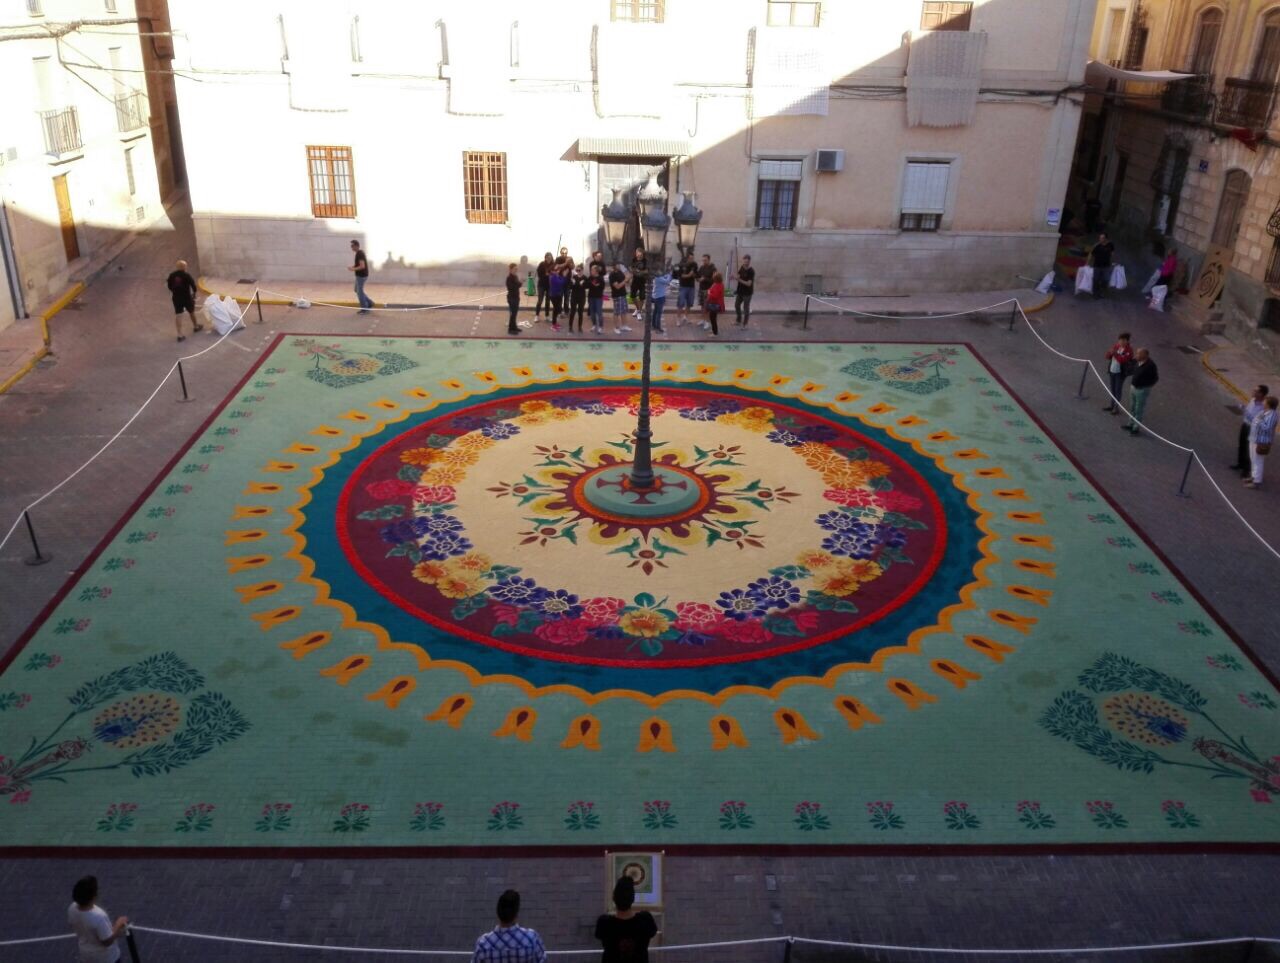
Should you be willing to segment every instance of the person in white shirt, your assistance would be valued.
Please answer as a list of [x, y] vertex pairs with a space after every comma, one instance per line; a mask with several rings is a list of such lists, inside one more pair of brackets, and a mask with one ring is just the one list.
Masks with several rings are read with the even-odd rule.
[[1241, 473], [1242, 478], [1247, 479], [1251, 477], [1252, 467], [1250, 462], [1249, 437], [1253, 421], [1264, 409], [1269, 390], [1268, 385], [1257, 385], [1254, 390], [1252, 396], [1244, 406], [1242, 412], [1242, 423], [1239, 428], [1236, 461], [1230, 468]]
[[106, 911], [95, 903], [98, 893], [98, 882], [95, 876], [87, 876], [77, 881], [73, 888], [73, 901], [68, 910], [68, 922], [77, 939], [79, 963], [117, 963], [121, 958], [119, 943], [123, 936], [128, 922], [127, 917], [118, 917], [113, 925]]

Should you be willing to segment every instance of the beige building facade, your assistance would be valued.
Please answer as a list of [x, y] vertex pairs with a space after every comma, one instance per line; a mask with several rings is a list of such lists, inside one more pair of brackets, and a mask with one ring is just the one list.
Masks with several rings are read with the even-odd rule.
[[154, 116], [147, 93], [148, 61], [133, 0], [3, 0], [0, 6], [0, 72], [7, 95], [0, 101], [0, 277], [0, 330], [35, 312], [74, 282], [92, 274], [128, 235], [163, 215], [152, 128], [164, 129], [163, 118]]
[[349, 238], [361, 239], [378, 278], [401, 282], [498, 284], [509, 261], [533, 262], [562, 245], [577, 259], [601, 245], [600, 209], [617, 187], [630, 198], [651, 170], [671, 192], [693, 192], [704, 214], [697, 247], [721, 265], [750, 252], [761, 274], [761, 289], [875, 293], [1010, 287], [1018, 274], [1038, 276], [1051, 265], [1080, 110], [1063, 92], [1082, 80], [1095, 0], [975, 0], [971, 3], [747, 0], [569, 0], [548, 17], [510, 0], [465, 4], [435, 0], [385, 0], [376, 4], [170, 0], [178, 93], [202, 271], [230, 277], [345, 280]]
[[1280, 3], [1269, 0], [1100, 0], [1092, 43], [1095, 59], [1132, 71], [1176, 71], [1186, 78], [1154, 84], [1140, 77], [1118, 80], [1110, 92], [1091, 94], [1087, 100], [1072, 185], [1072, 204], [1078, 212], [1090, 195], [1100, 201], [1102, 218], [1136, 256], [1176, 247], [1193, 281], [1208, 252], [1223, 247], [1229, 265], [1226, 287], [1211, 318], [1264, 351], [1280, 350], [1280, 139], [1276, 97], [1280, 75]]

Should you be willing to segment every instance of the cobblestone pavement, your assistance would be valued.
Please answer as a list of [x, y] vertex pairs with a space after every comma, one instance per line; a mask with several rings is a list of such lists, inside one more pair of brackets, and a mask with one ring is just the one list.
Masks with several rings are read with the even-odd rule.
[[[1146, 854], [1094, 856], [691, 856], [668, 859], [666, 932], [669, 943], [793, 934], [820, 938], [955, 946], [1096, 945], [1232, 935], [1280, 936], [1274, 889], [1280, 858], [1268, 855]], [[590, 946], [590, 923], [603, 904], [601, 864], [597, 858], [306, 859], [9, 859], [0, 864], [0, 938], [60, 932], [71, 880], [91, 870], [103, 879], [103, 903], [145, 925], [307, 942], [377, 946], [464, 947], [489, 923], [496, 893], [512, 885], [526, 892], [526, 919], [556, 947]], [[1176, 496], [1187, 456], [1148, 437], [1132, 438], [1102, 411], [1102, 386], [1088, 386], [1088, 401], [1075, 399], [1082, 366], [1055, 359], [1025, 328], [975, 316], [945, 321], [815, 319], [807, 331], [758, 318], [750, 339], [958, 340], [971, 342], [1238, 633], [1273, 668], [1280, 667], [1280, 638], [1270, 605], [1279, 565], [1193, 470], [1187, 499]], [[178, 219], [178, 234], [145, 236], [54, 325], [56, 355], [0, 398], [0, 518], [6, 519], [78, 465], [124, 423], [182, 349], [207, 345], [200, 337], [176, 346], [163, 279], [170, 259], [193, 251], [188, 222]], [[194, 401], [184, 405], [173, 383], [99, 461], [32, 514], [51, 565], [26, 568], [27, 543], [17, 538], [0, 552], [0, 645], [11, 643], [176, 449], [230, 389], [276, 331], [501, 336], [506, 314], [496, 310], [359, 316], [342, 309], [267, 307], [263, 320], [184, 368]], [[1231, 394], [1180, 346], [1207, 348], [1210, 343], [1133, 300], [1097, 303], [1064, 295], [1033, 322], [1064, 353], [1099, 358], [1118, 330], [1129, 329], [1162, 367], [1147, 413], [1151, 427], [1200, 450], [1214, 477], [1263, 537], [1280, 546], [1280, 485], [1246, 492], [1225, 465], [1234, 458], [1236, 423]], [[148, 935], [142, 943], [148, 960], [296, 960], [345, 958], [344, 954], [201, 946]], [[666, 956], [693, 960], [781, 960], [780, 946]], [[66, 943], [17, 949], [2, 956], [15, 963], [69, 958]], [[927, 959], [905, 954], [843, 955], [796, 948], [791, 959]], [[1143, 960], [1244, 958], [1235, 948], [1201, 954], [1141, 954]]]

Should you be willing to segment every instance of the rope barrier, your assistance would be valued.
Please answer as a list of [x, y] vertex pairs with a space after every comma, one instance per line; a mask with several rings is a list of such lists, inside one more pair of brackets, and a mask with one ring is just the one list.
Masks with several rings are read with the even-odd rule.
[[[776, 936], [739, 940], [650, 946], [649, 953], [657, 953], [726, 948], [783, 943], [840, 948], [897, 952], [954, 955], [1053, 955], [1126, 953], [1246, 944], [1280, 945], [1280, 939], [1264, 937], [1236, 937], [1114, 946], [1059, 948], [986, 948], [934, 947], [828, 940], [789, 936]], [[287, 949], [354, 953], [441, 957], [471, 957], [471, 950], [384, 948], [303, 943], [218, 935], [130, 924], [129, 930], [179, 938]], [[0, 941], [0, 947], [40, 943], [74, 938], [73, 933]], [[557, 957], [599, 956], [600, 948], [549, 950], [547, 955]]]
[[176, 360], [149, 396], [121, 428], [87, 460], [56, 485], [21, 509], [8, 530], [0, 541], [0, 550], [2, 550], [19, 526], [27, 512], [36, 507], [63, 488], [103, 454], [113, 443], [121, 437], [151, 403], [169, 380], [182, 362], [197, 359], [222, 344], [225, 339], [242, 327], [244, 315], [249, 311], [247, 305], [232, 326], [212, 344], [205, 348], [192, 354], [183, 356]]
[[811, 295], [806, 295], [807, 299], [835, 307], [839, 312], [852, 314], [865, 317], [889, 320], [939, 320], [965, 316], [995, 308], [1003, 307], [1012, 304], [1016, 304], [1021, 312], [1021, 305], [1017, 298], [1011, 298], [998, 302], [958, 312], [941, 314], [910, 315], [894, 314], [890, 315], [873, 313], [861, 311], [836, 304], [832, 301]]
[[504, 291], [480, 297], [445, 304], [401, 307], [382, 306], [384, 307], [361, 308], [357, 305], [339, 302], [317, 301], [266, 289], [256, 289], [257, 293], [272, 295], [286, 299], [293, 303], [304, 300], [314, 306], [331, 307], [355, 311], [376, 312], [396, 312], [403, 313], [433, 311], [490, 300], [500, 296], [505, 296]]

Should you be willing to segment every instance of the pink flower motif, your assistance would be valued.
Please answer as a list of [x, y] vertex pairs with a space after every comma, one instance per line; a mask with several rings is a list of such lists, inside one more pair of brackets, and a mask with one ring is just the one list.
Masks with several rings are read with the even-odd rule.
[[1259, 789], [1251, 789], [1250, 791], [1251, 795], [1255, 802], [1260, 803], [1270, 803], [1271, 801], [1270, 795], [1267, 791]]
[[540, 624], [535, 628], [534, 633], [538, 638], [553, 645], [574, 646], [581, 644], [587, 640], [589, 636], [588, 627], [582, 617], [575, 619], [560, 619]]
[[676, 606], [677, 617], [674, 627], [681, 631], [690, 631], [708, 634], [715, 634], [722, 628], [724, 619], [721, 613], [708, 603], [700, 602], [679, 602]]
[[876, 507], [881, 503], [877, 493], [858, 489], [828, 489], [823, 493], [823, 498], [846, 507]]
[[920, 498], [894, 490], [877, 493], [876, 497], [880, 505], [888, 511], [905, 511], [919, 509], [922, 505]]
[[29, 788], [13, 794], [9, 800], [10, 804], [24, 804], [28, 802], [31, 796], [32, 792]]
[[419, 486], [413, 489], [413, 499], [417, 502], [437, 504], [450, 503], [456, 501], [456, 491], [453, 486], [445, 485], [429, 485], [427, 486]]
[[504, 604], [497, 604], [493, 606], [494, 617], [497, 624], [510, 625], [516, 625], [519, 619], [520, 614], [520, 610], [516, 607]]
[[617, 624], [622, 610], [626, 604], [622, 599], [610, 597], [598, 597], [585, 600], [582, 604], [584, 612], [582, 620], [588, 627], [599, 627]]
[[723, 636], [736, 643], [752, 645], [767, 643], [774, 638], [774, 634], [764, 627], [763, 623], [755, 620], [738, 621], [726, 620], [723, 630]]
[[381, 500], [393, 500], [414, 491], [415, 486], [410, 482], [397, 478], [382, 480], [365, 485], [366, 492], [373, 498]]

